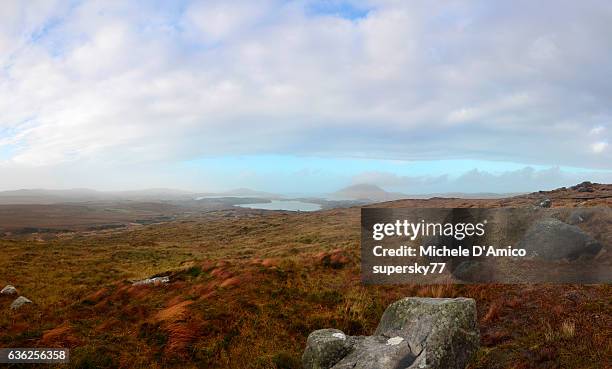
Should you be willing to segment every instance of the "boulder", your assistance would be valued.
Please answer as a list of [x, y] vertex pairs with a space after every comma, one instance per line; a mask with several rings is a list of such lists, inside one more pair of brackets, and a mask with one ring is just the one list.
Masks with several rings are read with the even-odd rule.
[[[479, 334], [477, 322], [475, 300], [467, 298], [406, 298], [391, 304], [386, 310], [374, 334], [392, 337], [399, 336], [405, 338], [415, 357], [415, 362], [408, 368], [443, 368], [452, 369], [464, 368], [479, 346]], [[421, 366], [424, 362], [425, 366]]]
[[18, 292], [16, 288], [14, 286], [10, 285], [6, 285], [0, 292], [0, 295], [16, 295]]
[[539, 200], [535, 203], [536, 208], [537, 207], [542, 208], [550, 208], [552, 204], [552, 201], [548, 198], [544, 198]]
[[361, 337], [346, 336], [341, 331], [329, 329], [314, 332], [308, 337], [307, 346], [303, 356], [303, 365], [305, 369], [367, 369], [371, 368], [384, 369], [406, 368], [411, 369], [455, 369], [464, 368], [479, 346], [479, 334], [476, 317], [476, 306], [473, 299], [461, 298], [422, 298], [410, 297], [395, 302], [386, 309], [373, 336]]
[[32, 301], [27, 298], [23, 296], [20, 296], [14, 300], [11, 305], [10, 304], [11, 309], [15, 310], [21, 308], [23, 305], [32, 303]]
[[527, 256], [543, 259], [548, 261], [563, 260], [574, 260], [580, 257], [592, 258], [601, 250], [602, 245], [575, 225], [571, 225], [554, 218], [545, 218], [534, 223], [527, 231], [518, 245], [518, 248], [524, 248], [527, 252]]
[[306, 349], [302, 357], [302, 361], [304, 368], [313, 369], [323, 369], [332, 367], [349, 353], [353, 350], [355, 341], [354, 339], [345, 335], [342, 331], [335, 329], [321, 329], [313, 332], [308, 336]]

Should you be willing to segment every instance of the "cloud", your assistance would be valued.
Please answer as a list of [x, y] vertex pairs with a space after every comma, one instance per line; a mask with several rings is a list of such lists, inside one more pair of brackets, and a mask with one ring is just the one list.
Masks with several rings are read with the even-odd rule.
[[481, 192], [509, 193], [516, 192], [529, 192], [546, 189], [553, 189], [576, 184], [586, 180], [607, 183], [612, 182], [612, 172], [579, 172], [563, 170], [558, 167], [553, 167], [545, 169], [535, 169], [531, 167], [525, 167], [521, 169], [504, 171], [495, 173], [483, 170], [473, 169], [456, 176], [441, 175], [437, 176], [404, 176], [389, 172], [379, 172], [375, 171], [359, 173], [352, 178], [353, 183], [364, 183], [378, 185], [388, 190], [397, 191], [409, 194], [426, 194], [450, 192], [476, 193]]
[[609, 149], [612, 90], [611, 50], [607, 36], [612, 30], [612, 4], [600, 0], [590, 3], [521, 1], [503, 4], [484, 1], [436, 3], [424, 1], [359, 1], [329, 8], [317, 6], [318, 2], [271, 2], [226, 2], [33, 2], [5, 1], [0, 4], [0, 149], [11, 146], [9, 157], [0, 159], [18, 167], [47, 167], [85, 162], [93, 166], [101, 164], [163, 165], [205, 157], [270, 154], [415, 160], [458, 159], [502, 160], [531, 164], [610, 168], [612, 153]]
[[602, 153], [607, 149], [608, 145], [608, 143], [606, 142], [597, 142], [591, 145], [592, 152], [597, 153], [597, 154]]
[[589, 132], [589, 134], [594, 135], [599, 135], [605, 131], [605, 127], [600, 125], [599, 126], [593, 127]]
[[274, 6], [279, 6], [281, 2], [275, 1], [231, 1], [216, 1], [197, 2], [191, 3], [188, 7], [182, 19], [182, 25], [184, 29], [191, 33], [195, 40], [207, 44], [213, 44], [242, 33], [248, 32], [250, 28], [256, 26], [262, 19], [266, 17], [266, 13], [274, 10]]

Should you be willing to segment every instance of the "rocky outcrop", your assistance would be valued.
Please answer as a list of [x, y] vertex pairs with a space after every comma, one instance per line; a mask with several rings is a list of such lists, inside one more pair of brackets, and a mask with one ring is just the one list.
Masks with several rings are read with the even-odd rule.
[[575, 225], [571, 225], [554, 218], [547, 218], [536, 222], [529, 228], [520, 242], [517, 248], [524, 248], [527, 252], [527, 256], [538, 258], [549, 261], [568, 259], [572, 260], [582, 257], [590, 258], [596, 255], [601, 249], [602, 245]]
[[18, 294], [18, 292], [16, 288], [14, 286], [10, 285], [6, 285], [0, 292], [0, 295], [14, 295]]
[[535, 203], [536, 208], [537, 207], [542, 208], [550, 208], [552, 205], [552, 201], [548, 198], [544, 198], [539, 200]]
[[371, 369], [398, 369], [402, 368], [413, 369], [455, 369], [464, 368], [479, 346], [479, 334], [476, 317], [476, 307], [473, 299], [461, 298], [452, 299], [444, 298], [411, 298], [400, 300], [392, 304], [386, 310], [373, 336], [359, 337], [347, 336], [341, 331], [334, 329], [325, 329], [312, 332], [308, 337], [306, 350], [302, 356], [304, 369]]
[[589, 181], [586, 181], [571, 187], [572, 190], [575, 190], [579, 192], [594, 192], [594, 184]]
[[163, 276], [161, 277], [157, 277], [149, 278], [142, 280], [136, 281], [132, 283], [133, 286], [146, 285], [156, 285], [169, 283], [171, 277], [167, 276]]
[[21, 308], [23, 305], [32, 303], [32, 301], [27, 298], [23, 296], [19, 296], [18, 298], [13, 301], [10, 307], [11, 309], [15, 310]]

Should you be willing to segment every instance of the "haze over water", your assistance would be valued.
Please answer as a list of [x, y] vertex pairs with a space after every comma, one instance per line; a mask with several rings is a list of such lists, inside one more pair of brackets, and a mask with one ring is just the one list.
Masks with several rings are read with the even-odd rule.
[[255, 209], [276, 210], [299, 211], [314, 211], [321, 210], [321, 206], [318, 204], [304, 202], [296, 200], [272, 200], [268, 203], [259, 203], [247, 204], [235, 205], [245, 208]]

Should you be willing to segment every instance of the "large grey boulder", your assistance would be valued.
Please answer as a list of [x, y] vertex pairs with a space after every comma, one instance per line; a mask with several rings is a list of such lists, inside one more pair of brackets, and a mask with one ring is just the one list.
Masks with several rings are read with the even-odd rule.
[[518, 248], [524, 248], [527, 252], [527, 256], [539, 258], [549, 261], [561, 260], [563, 259], [572, 260], [582, 257], [590, 258], [596, 255], [601, 249], [602, 245], [575, 225], [571, 225], [554, 218], [547, 218], [535, 222], [527, 231], [518, 245]]
[[14, 286], [10, 285], [6, 285], [0, 292], [0, 295], [16, 295], [18, 292], [16, 288]]
[[474, 299], [464, 298], [405, 298], [390, 305], [383, 315], [374, 334], [392, 337], [397, 336], [404, 337], [416, 358], [415, 363], [408, 368], [464, 368], [479, 346], [479, 333], [477, 324], [476, 305]]
[[14, 300], [10, 307], [14, 310], [21, 308], [23, 305], [32, 303], [32, 301], [27, 298], [23, 296], [20, 296]]
[[479, 333], [477, 325], [475, 300], [465, 298], [422, 298], [410, 297], [395, 302], [387, 308], [373, 336], [361, 337], [347, 337], [340, 341], [333, 341], [330, 336], [340, 337], [344, 334], [337, 330], [322, 330], [313, 332], [309, 337], [303, 357], [304, 369], [400, 369], [404, 368], [411, 369], [463, 369], [479, 346]]

